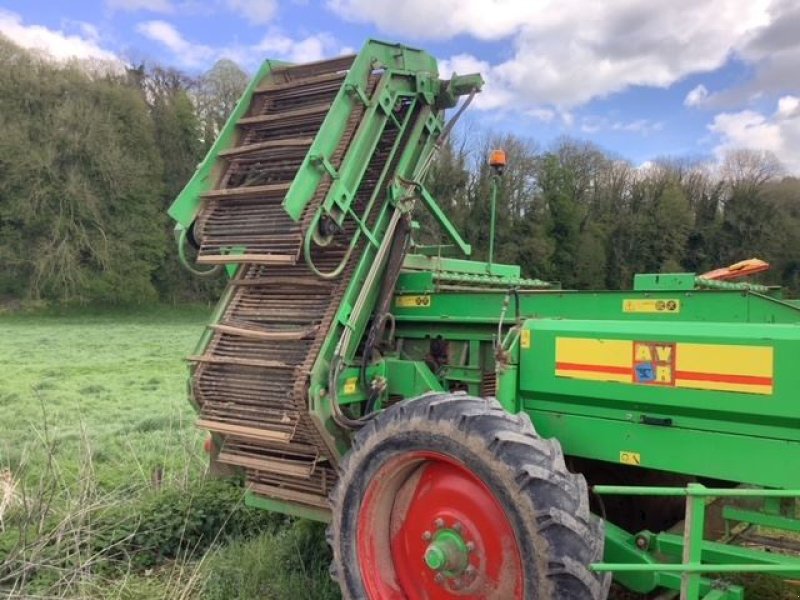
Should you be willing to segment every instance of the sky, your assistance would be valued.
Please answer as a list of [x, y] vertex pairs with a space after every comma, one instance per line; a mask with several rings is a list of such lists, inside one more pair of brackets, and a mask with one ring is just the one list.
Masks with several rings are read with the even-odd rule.
[[265, 57], [302, 62], [354, 52], [370, 37], [424, 48], [439, 60], [441, 77], [480, 71], [487, 83], [468, 113], [470, 131], [512, 132], [545, 147], [563, 136], [586, 139], [639, 166], [665, 155], [717, 161], [731, 148], [749, 148], [774, 152], [789, 174], [800, 175], [800, 0], [525, 0], [69, 0], [0, 0], [0, 32], [24, 47], [44, 50], [60, 61], [72, 57], [134, 62], [151, 61], [199, 74], [221, 58], [232, 58], [251, 74]]

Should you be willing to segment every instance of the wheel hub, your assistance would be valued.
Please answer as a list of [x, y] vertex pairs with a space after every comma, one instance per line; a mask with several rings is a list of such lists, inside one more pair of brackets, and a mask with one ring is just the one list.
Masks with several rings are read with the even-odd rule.
[[462, 463], [449, 457], [431, 452], [414, 452], [386, 465], [366, 491], [359, 517], [358, 553], [369, 597], [411, 600], [451, 600], [457, 598], [472, 599], [489, 597], [520, 598], [522, 593], [522, 563], [513, 528], [501, 506], [488, 487]]
[[429, 569], [451, 576], [461, 574], [468, 566], [468, 551], [466, 542], [458, 532], [452, 529], [445, 529], [437, 532], [426, 549], [424, 555], [424, 560]]

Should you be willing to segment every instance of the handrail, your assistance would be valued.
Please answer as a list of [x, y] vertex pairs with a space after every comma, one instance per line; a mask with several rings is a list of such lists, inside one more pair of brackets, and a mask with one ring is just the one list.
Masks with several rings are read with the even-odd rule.
[[[767, 573], [800, 576], [800, 558], [764, 552], [764, 562], [759, 563], [758, 550], [748, 549], [748, 554], [754, 558], [753, 562], [747, 563], [740, 562], [716, 564], [702, 562], [704, 546], [715, 543], [703, 539], [707, 498], [739, 497], [752, 498], [800, 498], [800, 489], [751, 489], [707, 488], [701, 484], [691, 483], [685, 488], [667, 487], [599, 485], [591, 487], [594, 493], [600, 495], [659, 496], [686, 496], [685, 526], [682, 543], [681, 563], [593, 563], [590, 568], [597, 572], [616, 572], [620, 573], [647, 572], [680, 573], [680, 600], [701, 600], [702, 573]], [[703, 598], [731, 599], [740, 597], [741, 591], [737, 594], [717, 589]], [[640, 534], [637, 539], [641, 537], [647, 546], [648, 534]], [[743, 554], [740, 550], [740, 561]]]

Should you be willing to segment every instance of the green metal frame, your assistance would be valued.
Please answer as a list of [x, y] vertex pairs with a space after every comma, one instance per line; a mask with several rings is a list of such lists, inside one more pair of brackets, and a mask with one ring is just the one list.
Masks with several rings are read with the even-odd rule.
[[[764, 573], [795, 577], [800, 576], [800, 558], [706, 541], [704, 537], [706, 518], [706, 500], [710, 498], [800, 498], [800, 490], [748, 489], [711, 489], [699, 484], [690, 484], [685, 488], [614, 486], [594, 486], [593, 491], [600, 495], [659, 496], [686, 496], [685, 530], [683, 535], [644, 532], [632, 537], [613, 526], [607, 535], [606, 562], [591, 565], [596, 572], [613, 572], [619, 581], [631, 589], [644, 594], [661, 587], [680, 591], [680, 600], [742, 600], [745, 593], [740, 586], [704, 578], [702, 574], [748, 573]], [[673, 562], [658, 562], [652, 555], [663, 557]], [[790, 519], [792, 526], [800, 524], [797, 519]], [[616, 562], [608, 562], [610, 557]]]
[[[726, 506], [722, 514], [729, 520], [798, 532], [800, 521], [780, 509], [775, 498], [800, 497], [800, 473], [785, 466], [800, 464], [800, 415], [796, 407], [800, 373], [794, 364], [800, 352], [800, 302], [782, 299], [779, 290], [758, 285], [710, 281], [691, 273], [636, 275], [634, 290], [618, 292], [566, 292], [547, 282], [522, 277], [519, 266], [494, 263], [493, 233], [488, 263], [435, 256], [441, 249], [406, 256], [392, 309], [395, 338], [403, 342], [368, 369], [368, 377], [386, 378], [386, 388], [377, 406], [399, 397], [415, 397], [432, 390], [462, 389], [481, 395], [488, 376], [495, 376], [495, 395], [508, 411], [529, 413], [540, 435], [558, 438], [567, 454], [617, 464], [627, 452], [643, 467], [729, 480], [778, 489], [750, 490], [712, 490], [693, 485], [684, 489], [595, 486], [597, 494], [682, 495], [687, 497], [686, 535], [644, 532], [634, 535], [608, 523], [605, 559], [594, 568], [611, 572], [628, 588], [645, 593], [660, 587], [681, 591], [684, 600], [741, 600], [744, 592], [739, 586], [723, 586], [703, 575], [736, 571], [800, 574], [800, 560], [704, 540], [705, 497], [752, 496], [767, 499], [765, 512]], [[332, 183], [314, 219], [325, 216], [340, 224], [349, 217], [358, 225], [351, 246], [360, 258], [348, 267], [349, 282], [310, 375], [309, 410], [333, 456], [342, 456], [350, 445], [350, 434], [335, 424], [332, 398], [357, 413], [366, 396], [359, 382], [358, 346], [371, 317], [380, 285], [380, 260], [391, 243], [390, 229], [398, 213], [408, 214], [418, 200], [427, 208], [458, 250], [468, 256], [471, 250], [422, 183], [426, 168], [445, 127], [442, 111], [483, 83], [479, 76], [459, 76], [446, 83], [438, 79], [435, 58], [419, 50], [370, 40], [356, 57], [282, 204], [288, 215], [298, 221], [326, 176]], [[769, 346], [774, 354], [774, 384], [770, 395], [635, 385], [619, 381], [590, 381], [560, 377], [554, 372], [556, 339], [563, 338]], [[237, 125], [259, 87], [268, 83], [278, 62], [264, 62], [208, 154], [170, 209], [182, 240], [201, 207], [203, 194], [214, 187], [221, 173], [217, 154], [236, 143]], [[369, 218], [353, 214], [353, 202], [381, 136], [390, 124], [399, 132], [368, 208]], [[328, 520], [330, 511], [247, 494], [248, 505], [311, 519]], [[330, 161], [353, 110], [361, 103], [365, 109], [350, 147], [337, 169]], [[427, 356], [431, 340], [440, 336], [452, 346], [446, 364], [432, 365]], [[328, 390], [328, 374], [338, 351], [345, 364], [339, 379]], [[626, 310], [628, 304], [673, 306], [669, 311]], [[219, 322], [229, 301], [229, 289], [212, 316], [211, 324]], [[211, 338], [210, 328], [201, 336], [195, 354], [201, 354]], [[399, 120], [395, 109], [400, 102], [409, 104], [405, 117]], [[370, 76], [381, 77], [370, 98], [367, 93]], [[340, 348], [342, 338], [353, 342]]]

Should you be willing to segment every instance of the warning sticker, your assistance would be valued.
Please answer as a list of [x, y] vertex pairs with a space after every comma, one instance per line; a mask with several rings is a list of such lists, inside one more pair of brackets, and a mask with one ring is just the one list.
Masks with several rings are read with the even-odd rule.
[[343, 389], [343, 393], [347, 395], [354, 394], [357, 389], [358, 377], [351, 377], [346, 380]]
[[680, 312], [681, 308], [681, 301], [678, 299], [623, 299], [623, 312], [628, 313], [645, 313], [668, 314], [676, 314]]
[[520, 347], [523, 349], [529, 349], [531, 346], [531, 331], [527, 329], [522, 329], [520, 336]]
[[619, 462], [623, 464], [633, 465], [637, 466], [641, 465], [641, 457], [640, 453], [636, 452], [626, 451], [620, 451]]
[[403, 308], [426, 308], [431, 306], [431, 296], [427, 295], [405, 295], [396, 297], [395, 306]]

